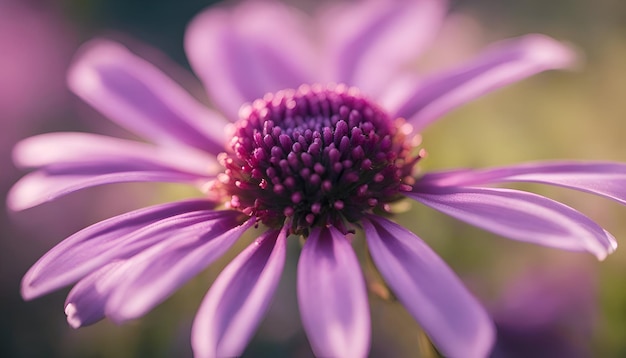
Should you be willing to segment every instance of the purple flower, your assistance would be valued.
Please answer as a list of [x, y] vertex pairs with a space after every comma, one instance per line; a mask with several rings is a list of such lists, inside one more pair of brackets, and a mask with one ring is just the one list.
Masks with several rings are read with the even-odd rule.
[[163, 73], [119, 44], [97, 39], [84, 47], [69, 73], [69, 84], [73, 92], [112, 120], [151, 142], [146, 143], [82, 133], [50, 133], [26, 139], [15, 147], [15, 160], [20, 166], [38, 168], [15, 184], [7, 200], [11, 209], [22, 210], [87, 187], [118, 182], [174, 182], [195, 185], [205, 193], [202, 197], [144, 208], [97, 223], [69, 237], [43, 256], [24, 277], [21, 294], [29, 300], [75, 282], [64, 308], [73, 327], [85, 326], [107, 317], [119, 323], [142, 316], [228, 250], [246, 230], [253, 230], [258, 238], [224, 269], [205, 297], [193, 324], [192, 343], [196, 357], [240, 356], [267, 309], [283, 269], [287, 239], [305, 238], [298, 265], [298, 297], [303, 325], [316, 356], [362, 357], [369, 351], [370, 323], [365, 283], [350, 241], [355, 230], [363, 232], [373, 261], [391, 289], [444, 355], [454, 357], [480, 357], [488, 355], [494, 340], [494, 326], [484, 309], [445, 263], [419, 237], [389, 219], [391, 203], [407, 198], [504, 237], [568, 250], [589, 252], [601, 259], [617, 247], [614, 238], [589, 218], [572, 208], [536, 194], [485, 185], [512, 182], [538, 182], [588, 192], [626, 203], [626, 164], [604, 162], [558, 162], [534, 163], [481, 170], [465, 169], [419, 175], [414, 167], [423, 156], [415, 134], [460, 104], [541, 71], [565, 67], [573, 61], [570, 49], [543, 35], [530, 35], [498, 43], [462, 66], [439, 73], [421, 75], [412, 86], [399, 91], [395, 85], [408, 75], [402, 69], [425, 50], [445, 16], [444, 1], [404, 1], [393, 3], [378, 1], [336, 5], [312, 19], [275, 2], [246, 2], [234, 8], [215, 8], [199, 15], [190, 26], [184, 43], [192, 66], [221, 114], [200, 104]]
[[593, 268], [588, 265], [557, 264], [550, 267], [535, 268], [523, 273], [506, 285], [504, 292], [492, 306], [490, 310], [497, 327], [497, 339], [491, 358], [540, 357], [567, 357], [578, 358], [593, 357], [591, 344], [598, 317], [598, 297], [597, 283], [594, 279]]

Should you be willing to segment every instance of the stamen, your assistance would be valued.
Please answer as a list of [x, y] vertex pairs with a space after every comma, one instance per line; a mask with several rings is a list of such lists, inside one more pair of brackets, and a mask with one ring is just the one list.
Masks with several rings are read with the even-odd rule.
[[313, 85], [269, 94], [240, 110], [240, 121], [234, 125], [234, 133], [228, 153], [220, 155], [219, 161], [226, 169], [220, 174], [216, 186], [228, 194], [230, 207], [255, 216], [267, 226], [280, 227], [288, 217], [292, 233], [307, 235], [312, 226], [332, 225], [344, 232], [351, 232], [350, 223], [359, 220], [365, 213], [386, 208], [389, 203], [398, 199], [401, 191], [410, 190], [412, 170], [420, 155], [411, 157], [405, 123], [391, 120], [383, 110], [359, 94], [357, 90], [341, 85], [329, 86]]

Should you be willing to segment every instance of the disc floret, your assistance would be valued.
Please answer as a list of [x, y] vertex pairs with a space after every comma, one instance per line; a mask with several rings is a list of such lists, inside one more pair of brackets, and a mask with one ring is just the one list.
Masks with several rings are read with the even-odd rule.
[[367, 212], [386, 209], [389, 203], [399, 198], [402, 190], [410, 190], [412, 169], [421, 156], [411, 156], [411, 148], [406, 142], [406, 134], [400, 130], [399, 120], [392, 121], [383, 110], [358, 93], [356, 89], [340, 85], [325, 86], [315, 85], [286, 90], [267, 95], [240, 109], [240, 119], [235, 125], [228, 152], [222, 154], [219, 158], [226, 171], [219, 177], [219, 185], [229, 197], [228, 206], [254, 216], [269, 227], [280, 227], [289, 219], [292, 233], [307, 235], [309, 227], [320, 225], [332, 225], [345, 232], [350, 231], [350, 224], [356, 222]]

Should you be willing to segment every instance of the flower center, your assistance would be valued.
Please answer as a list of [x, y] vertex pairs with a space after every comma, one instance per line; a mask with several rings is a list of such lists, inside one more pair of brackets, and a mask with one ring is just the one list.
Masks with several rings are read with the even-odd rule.
[[412, 168], [421, 156], [411, 154], [411, 149], [398, 125], [400, 121], [392, 121], [383, 110], [359, 94], [356, 89], [340, 85], [335, 86], [305, 85], [295, 90], [285, 90], [269, 94], [240, 110], [240, 121], [236, 122], [229, 152], [220, 154], [219, 159], [225, 170], [219, 177], [218, 187], [222, 188], [231, 200], [226, 204], [256, 218], [270, 227], [281, 227], [288, 219], [292, 233], [307, 235], [310, 227], [332, 225], [345, 233], [351, 231], [350, 226], [368, 212], [387, 209], [389, 203], [400, 198], [400, 191], [410, 190]]

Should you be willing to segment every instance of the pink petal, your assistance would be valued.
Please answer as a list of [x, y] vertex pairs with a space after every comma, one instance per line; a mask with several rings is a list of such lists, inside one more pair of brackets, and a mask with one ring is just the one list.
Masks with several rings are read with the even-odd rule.
[[617, 244], [613, 237], [590, 219], [579, 212], [563, 204], [535, 194], [520, 191], [504, 189], [465, 187], [452, 187], [443, 189], [418, 191], [405, 194], [409, 197], [446, 214], [473, 225], [511, 239], [523, 241], [571, 251], [588, 251], [601, 260], [615, 250]]
[[41, 167], [55, 165], [75, 163], [76, 165], [112, 167], [116, 164], [127, 169], [142, 170], [161, 170], [167, 168], [173, 171], [179, 171], [202, 176], [209, 174], [216, 174], [219, 169], [215, 158], [207, 155], [203, 152], [159, 147], [139, 142], [86, 133], [59, 132], [39, 135], [22, 140], [14, 147], [13, 156], [15, 163], [22, 167]]
[[129, 268], [126, 275], [119, 280], [107, 302], [105, 311], [107, 316], [117, 322], [121, 322], [140, 317], [162, 302], [190, 279], [198, 274], [215, 260], [223, 255], [241, 236], [247, 229], [255, 223], [255, 219], [249, 219], [243, 224], [239, 225], [228, 216], [224, 216], [222, 220], [218, 219], [211, 222], [204, 222], [190, 226], [154, 245], [129, 259], [126, 264]]
[[331, 7], [319, 18], [319, 26], [325, 35], [328, 48], [327, 58], [331, 61], [329, 66], [333, 71], [329, 77], [332, 81], [354, 85], [370, 96], [377, 97], [381, 89], [389, 85], [389, 79], [404, 65], [418, 57], [436, 36], [446, 12], [447, 0], [400, 0], [392, 1], [370, 0], [349, 4], [342, 3]]
[[446, 172], [426, 174], [419, 180], [417, 185], [442, 187], [455, 186], [465, 186], [504, 182], [531, 182], [555, 185], [599, 195], [626, 205], [626, 164], [613, 162], [579, 162], [561, 161], [559, 162], [540, 162], [478, 170], [461, 170]]
[[280, 232], [276, 230], [268, 231], [262, 235], [236, 257], [221, 273], [205, 297], [194, 322], [192, 332], [192, 344], [195, 357], [231, 357], [240, 356], [253, 335], [255, 330], [268, 308], [281, 276], [285, 260], [287, 231], [284, 227]]
[[80, 280], [72, 289], [68, 295], [65, 304], [65, 311], [68, 323], [74, 328], [77, 328], [93, 324], [101, 320], [105, 317], [105, 313], [104, 308], [112, 290], [129, 271], [129, 266], [124, 264], [125, 260], [119, 260], [106, 265]]
[[309, 83], [316, 64], [310, 41], [306, 36], [306, 19], [294, 9], [273, 1], [252, 1], [243, 3], [232, 9], [212, 8], [197, 16], [190, 24], [185, 39], [185, 48], [192, 67], [202, 80], [211, 98], [232, 121], [237, 120], [239, 108], [245, 103], [253, 101], [267, 93], [289, 88], [296, 88], [302, 84]]
[[[57, 172], [50, 172], [51, 168], [30, 173], [23, 177], [10, 189], [7, 199], [7, 204], [10, 209], [15, 211], [24, 210], [58, 198], [82, 189], [106, 184], [136, 182], [166, 182], [194, 184], [200, 186], [208, 181], [208, 178], [202, 178], [195, 175], [167, 170], [161, 171], [128, 171], [121, 167], [103, 168], [99, 167], [93, 168], [80, 165], [56, 168]], [[101, 170], [113, 170], [114, 172], [102, 173]], [[63, 171], [71, 173], [66, 175]]]
[[534, 34], [498, 43], [470, 63], [461, 67], [424, 81], [418, 85], [411, 97], [393, 113], [393, 117], [405, 117], [417, 130], [421, 130], [447, 112], [459, 106], [490, 92], [545, 70], [564, 68], [572, 64], [574, 56], [571, 50], [562, 44], [546, 36]]
[[370, 315], [364, 281], [357, 258], [348, 239], [333, 227], [312, 229], [302, 250], [298, 264], [298, 299], [303, 325], [312, 348], [317, 357], [366, 357], [368, 352], [370, 341]]
[[454, 273], [420, 238], [406, 229], [386, 219], [372, 215], [362, 222], [370, 252], [377, 267], [400, 301], [423, 328], [444, 356], [455, 357], [486, 357], [493, 346], [495, 335], [494, 325], [487, 313]]
[[85, 45], [71, 68], [68, 77], [68, 83], [73, 92], [95, 108], [120, 125], [136, 133], [157, 143], [196, 148], [216, 155], [223, 150], [225, 143], [223, 132], [226, 122], [221, 116], [205, 107], [194, 99], [172, 80], [151, 64], [133, 54], [120, 44], [105, 40], [94, 40]]
[[80, 231], [58, 244], [38, 260], [25, 275], [22, 281], [22, 294], [25, 299], [31, 299], [45, 294], [76, 281], [113, 260], [131, 257], [165, 238], [181, 233], [182, 229], [204, 222], [208, 225], [230, 218], [235, 226], [240, 222], [241, 213], [233, 211], [213, 211], [214, 203], [204, 200], [191, 200], [187, 201], [163, 204], [123, 214], [95, 224]]

